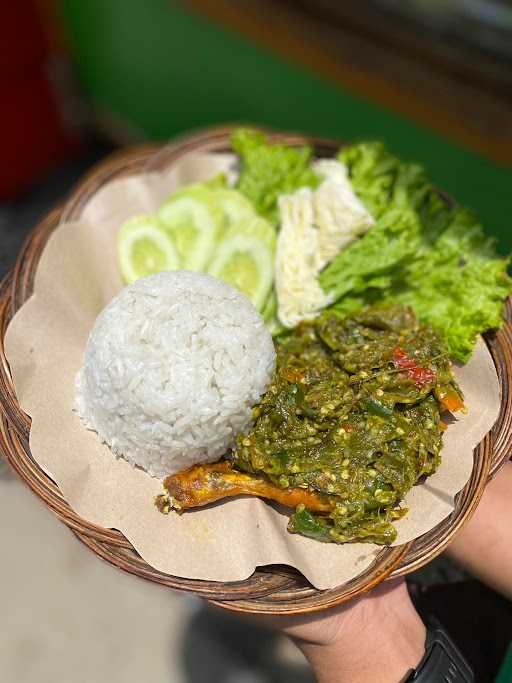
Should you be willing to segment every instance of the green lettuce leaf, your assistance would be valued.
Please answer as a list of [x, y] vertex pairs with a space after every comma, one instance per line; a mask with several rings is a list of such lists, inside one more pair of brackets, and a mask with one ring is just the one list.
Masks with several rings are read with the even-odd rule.
[[512, 291], [512, 282], [507, 273], [509, 260], [498, 257], [493, 240], [486, 237], [481, 225], [471, 212], [444, 199], [433, 187], [420, 166], [400, 162], [380, 143], [363, 143], [344, 148], [338, 156], [347, 166], [355, 191], [376, 219], [376, 225], [359, 240], [342, 251], [320, 275], [320, 284], [333, 300], [332, 309], [339, 315], [350, 314], [367, 304], [385, 299], [411, 305], [421, 321], [431, 324], [444, 335], [453, 358], [465, 362], [470, 358], [478, 333], [501, 327], [504, 300]]
[[222, 189], [228, 189], [228, 183], [227, 178], [225, 173], [220, 173], [210, 179], [203, 182], [202, 184], [207, 187], [213, 190]]
[[240, 128], [233, 133], [231, 141], [234, 151], [239, 154], [241, 161], [240, 175], [236, 188], [252, 202], [257, 212], [275, 225], [279, 222], [277, 202], [279, 195], [291, 193], [302, 187], [317, 187], [319, 179], [310, 167], [312, 156], [312, 149], [306, 146], [298, 148], [268, 143], [265, 134], [254, 130]]
[[438, 329], [447, 339], [452, 356], [459, 361], [466, 362], [471, 355], [478, 334], [486, 330], [499, 328], [502, 323], [503, 301], [512, 292], [511, 281], [506, 272], [509, 260], [496, 257], [493, 241], [484, 236], [480, 225], [475, 217], [464, 209], [455, 209], [447, 228], [431, 248], [426, 250], [408, 266], [403, 282], [395, 285], [394, 299], [412, 307], [420, 319]]
[[424, 229], [423, 239], [427, 242], [432, 242], [446, 225], [451, 211], [450, 207], [432, 186], [423, 168], [419, 165], [401, 162], [388, 151], [381, 142], [368, 142], [343, 148], [338, 155], [339, 160], [347, 165], [351, 181], [356, 193], [376, 219], [391, 206], [412, 209], [418, 213]]
[[339, 253], [335, 258], [320, 274], [319, 281], [324, 290], [332, 300], [337, 300], [349, 293], [352, 295], [361, 293], [370, 288], [388, 291], [392, 285], [394, 271], [414, 255], [421, 243], [421, 227], [417, 214], [407, 207], [400, 208], [392, 206], [382, 212], [376, 224], [360, 239], [353, 242]]
[[384, 145], [378, 142], [370, 142], [344, 147], [337, 156], [348, 168], [351, 181], [355, 191], [372, 215], [377, 219], [387, 208], [391, 199], [399, 166], [399, 161], [388, 153]]

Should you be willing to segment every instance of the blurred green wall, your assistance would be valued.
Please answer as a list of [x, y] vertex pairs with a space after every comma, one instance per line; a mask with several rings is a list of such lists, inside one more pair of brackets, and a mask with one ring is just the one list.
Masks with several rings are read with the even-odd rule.
[[163, 140], [187, 129], [218, 123], [245, 121], [354, 140], [364, 138], [380, 138], [404, 158], [422, 162], [438, 185], [477, 211], [489, 231], [498, 236], [502, 250], [512, 250], [512, 171], [455, 146], [439, 136], [370, 102], [354, 96], [299, 65], [295, 65], [169, 0], [60, 0], [65, 24], [81, 81], [90, 98], [151, 138]]

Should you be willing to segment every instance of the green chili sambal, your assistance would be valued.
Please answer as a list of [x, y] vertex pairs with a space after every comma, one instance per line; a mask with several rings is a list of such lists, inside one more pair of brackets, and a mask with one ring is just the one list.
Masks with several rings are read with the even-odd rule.
[[442, 411], [463, 409], [462, 397], [453, 376], [446, 346], [431, 328], [419, 325], [412, 311], [402, 306], [369, 307], [348, 319], [327, 313], [315, 320], [301, 324], [277, 342], [277, 365], [273, 382], [254, 411], [254, 423], [250, 432], [239, 437], [235, 448], [222, 463], [200, 466], [168, 478], [165, 482], [166, 493], [157, 503], [164, 512], [173, 507], [182, 510], [234, 495], [249, 494], [277, 501], [295, 509], [288, 526], [289, 530], [321, 541], [342, 543], [356, 541], [390, 545], [397, 537], [393, 521], [407, 513], [402, 503], [406, 494], [421, 478], [432, 474], [439, 465], [443, 430]]

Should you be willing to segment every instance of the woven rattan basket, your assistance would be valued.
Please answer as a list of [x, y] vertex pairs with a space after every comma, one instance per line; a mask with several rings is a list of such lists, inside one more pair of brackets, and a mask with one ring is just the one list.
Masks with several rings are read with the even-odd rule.
[[[32, 458], [28, 444], [30, 418], [20, 409], [4, 352], [3, 342], [8, 323], [16, 312], [31, 295], [34, 275], [43, 249], [50, 235], [60, 221], [77, 219], [91, 195], [113, 178], [165, 167], [192, 151], [228, 151], [231, 126], [198, 132], [182, 138], [163, 148], [147, 146], [117, 153], [98, 165], [79, 183], [63, 206], [54, 210], [34, 228], [18, 257], [15, 267], [0, 287], [0, 448], [18, 474], [59, 518], [96, 554], [117, 567], [145, 579], [176, 589], [192, 592], [228, 609], [249, 612], [276, 614], [281, 613], [293, 614], [317, 610], [337, 604], [370, 589], [386, 578], [405, 574], [426, 564], [443, 550], [457, 531], [470, 517], [479, 501], [487, 481], [509, 457], [512, 440], [512, 398], [510, 394], [510, 380], [512, 373], [512, 305], [507, 301], [506, 312], [507, 322], [499, 333], [486, 335], [486, 341], [494, 359], [502, 389], [502, 404], [499, 418], [495, 426], [474, 451], [474, 466], [470, 480], [458, 496], [454, 512], [428, 533], [403, 546], [382, 549], [371, 566], [350, 582], [329, 590], [316, 590], [296, 571], [286, 566], [269, 566], [258, 568], [248, 580], [232, 583], [193, 580], [164, 574], [152, 568], [140, 557], [123, 535], [116, 530], [101, 528], [79, 517], [68, 505], [57, 487]], [[314, 146], [317, 156], [330, 156], [339, 148], [339, 141], [305, 137], [293, 134], [273, 133], [274, 139], [293, 144], [309, 143]]]

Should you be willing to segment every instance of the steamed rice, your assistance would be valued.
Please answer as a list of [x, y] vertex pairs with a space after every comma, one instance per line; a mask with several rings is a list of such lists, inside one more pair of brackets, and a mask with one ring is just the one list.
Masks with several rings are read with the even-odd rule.
[[142, 279], [123, 289], [99, 315], [87, 342], [83, 366], [76, 379], [75, 408], [88, 428], [93, 429], [114, 453], [160, 478], [200, 463], [215, 461], [233, 445], [236, 435], [248, 429], [251, 422], [251, 409], [267, 388], [275, 365], [275, 354], [272, 339], [261, 318], [248, 299], [227, 284], [206, 274], [181, 271], [160, 273]]

